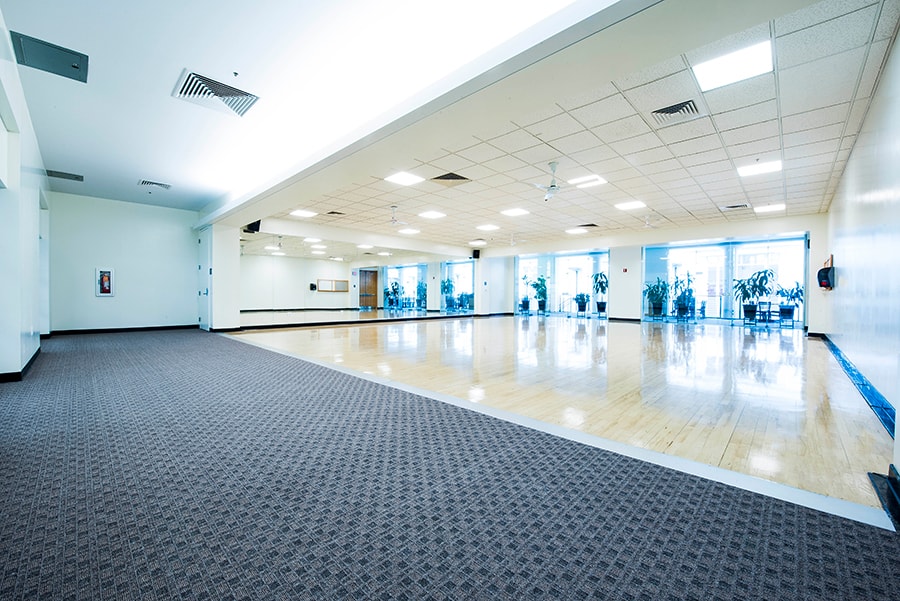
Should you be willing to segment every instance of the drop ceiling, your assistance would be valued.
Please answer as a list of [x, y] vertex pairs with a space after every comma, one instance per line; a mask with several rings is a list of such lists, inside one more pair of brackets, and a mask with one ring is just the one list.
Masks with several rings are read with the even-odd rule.
[[[291, 64], [272, 60], [281, 50], [277, 37], [312, 32], [301, 25], [289, 32], [278, 14], [253, 16], [253, 23], [218, 22], [224, 34], [254, 25], [270, 35], [216, 36], [185, 40], [171, 15], [187, 10], [171, 2], [154, 11], [129, 7], [110, 10], [99, 1], [59, 18], [47, 18], [47, 4], [63, 7], [67, 2], [0, 2], [8, 28], [90, 56], [90, 80], [84, 85], [24, 67], [18, 67], [47, 168], [85, 175], [82, 182], [51, 178], [51, 189], [200, 211], [198, 222], [240, 225], [262, 219], [262, 234], [244, 234], [243, 253], [260, 255], [279, 235], [290, 256], [312, 256], [308, 235], [322, 239], [329, 256], [364, 262], [377, 251], [393, 251], [392, 260], [412, 260], [428, 252], [457, 257], [471, 252], [470, 240], [485, 239], [484, 254], [572, 240], [565, 230], [587, 223], [591, 244], [615, 233], [753, 221], [827, 212], [860, 128], [900, 18], [900, 0], [827, 0], [823, 2], [760, 2], [735, 14], [713, 1], [620, 2], [552, 36], [547, 41], [448, 91], [440, 90], [414, 110], [385, 116], [304, 156], [290, 156], [291, 169], [261, 176], [246, 193], [222, 182], [202, 160], [211, 152], [227, 165], [238, 166], [261, 145], [292, 146], [278, 136], [289, 127], [242, 131], [265, 123], [266, 93], [279, 88], [271, 82], [303, 75], [284, 71]], [[233, 73], [239, 88], [261, 97], [243, 119], [173, 100], [173, 85], [188, 66], [212, 78]], [[690, 67], [704, 61], [767, 39], [772, 43], [775, 71], [702, 93]], [[683, 121], [659, 123], [653, 111], [692, 100], [698, 111]], [[781, 172], [740, 178], [736, 167], [773, 160], [783, 161]], [[398, 170], [424, 177], [421, 183], [402, 187], [382, 179]], [[550, 162], [558, 162], [557, 179], [563, 188], [547, 201], [538, 186], [551, 183]], [[592, 173], [609, 183], [581, 190], [565, 181]], [[420, 231], [404, 237], [391, 220], [394, 205], [397, 219]], [[752, 208], [784, 202], [785, 211], [757, 215]], [[452, 185], [432, 180], [451, 172], [469, 180]], [[170, 189], [140, 189], [140, 180], [170, 183]], [[622, 212], [615, 204], [640, 200], [646, 207]], [[528, 215], [507, 218], [500, 210], [526, 208]], [[311, 219], [290, 216], [295, 208], [316, 211]], [[431, 209], [448, 215], [434, 221], [418, 216]], [[280, 73], [266, 70], [265, 62], [282, 66]], [[360, 79], [359, 100], [369, 90]], [[488, 224], [499, 227], [491, 232], [475, 229]], [[302, 98], [296, 98], [296, 111], [304, 111]], [[328, 93], [312, 84], [309, 93]], [[343, 40], [343, 48], [364, 51]], [[340, 20], [328, 21], [339, 34]]]

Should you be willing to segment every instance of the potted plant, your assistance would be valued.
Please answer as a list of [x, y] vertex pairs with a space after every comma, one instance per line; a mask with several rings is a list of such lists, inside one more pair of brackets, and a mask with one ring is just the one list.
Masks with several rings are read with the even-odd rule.
[[454, 291], [455, 285], [451, 277], [441, 280], [441, 293], [445, 298], [446, 309], [451, 311], [455, 306], [455, 302]]
[[656, 283], [646, 283], [643, 293], [647, 300], [651, 317], [659, 317], [663, 316], [663, 312], [668, 300], [669, 290], [669, 283], [658, 276]]
[[[761, 298], [771, 295], [773, 290], [773, 285], [771, 281], [774, 277], [774, 272], [769, 269], [764, 269], [756, 272], [747, 278], [743, 279], [734, 279], [733, 291], [735, 300], [742, 304], [743, 316], [745, 320], [754, 321], [757, 319], [757, 306], [756, 301]], [[749, 302], [752, 300], [756, 302]]]
[[543, 275], [539, 275], [536, 280], [529, 283], [535, 291], [535, 297], [538, 302], [538, 312], [546, 312], [547, 292], [547, 278]]
[[576, 303], [578, 312], [586, 312], [587, 303], [589, 302], [590, 296], [586, 293], [577, 293], [573, 298]]
[[686, 319], [689, 315], [693, 313], [695, 304], [694, 292], [691, 286], [693, 281], [688, 271], [686, 278], [682, 279], [676, 276], [674, 283], [675, 304], [676, 316], [677, 319]]
[[425, 309], [427, 305], [427, 283], [424, 281], [417, 281], [416, 293], [417, 305], [420, 309]]
[[778, 296], [783, 298], [784, 302], [779, 305], [779, 318], [783, 321], [793, 321], [796, 308], [803, 303], [804, 297], [804, 289], [800, 282], [796, 282], [792, 288], [785, 288], [780, 286], [777, 292]]
[[[607, 275], [603, 272], [599, 272], [592, 275], [593, 283], [593, 293], [596, 295], [602, 295], [604, 298], [608, 289], [608, 280]], [[604, 300], [597, 300], [596, 303], [598, 313], [607, 313], [607, 302]]]
[[403, 291], [398, 281], [390, 282], [390, 285], [384, 289], [385, 299], [385, 305], [389, 308], [399, 308], [399, 303]]
[[[526, 312], [530, 310], [530, 298], [527, 294], [522, 297], [521, 302], [521, 309]], [[528, 279], [527, 275], [523, 275], [522, 279], [526, 287], [532, 285]]]

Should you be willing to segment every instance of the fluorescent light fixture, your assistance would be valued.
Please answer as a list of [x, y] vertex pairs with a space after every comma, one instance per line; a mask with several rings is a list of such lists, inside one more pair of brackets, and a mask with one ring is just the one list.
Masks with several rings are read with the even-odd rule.
[[693, 66], [693, 71], [702, 91], [704, 92], [773, 71], [772, 49], [770, 41], [765, 41]]
[[313, 217], [318, 213], [307, 210], [299, 209], [290, 212], [290, 215], [298, 217], [307, 218]]
[[320, 238], [311, 237], [307, 237], [303, 239], [304, 242], [311, 243], [316, 243], [321, 242]]
[[339, 261], [339, 262], [344, 260], [343, 257], [330, 257], [330, 259], [335, 261]]
[[419, 230], [412, 228], [404, 228], [397, 231], [400, 233], [409, 235], [416, 234], [420, 233], [420, 230]]
[[628, 202], [621, 203], [614, 205], [617, 209], [625, 211], [633, 210], [643, 208], [647, 205], [641, 201], [630, 201]]
[[361, 244], [357, 245], [357, 248], [362, 249], [372, 249], [373, 247], [373, 245], [365, 244]]
[[325, 251], [319, 250], [315, 250], [311, 252], [311, 254], [316, 255], [322, 255], [326, 254]]
[[593, 174], [569, 180], [567, 183], [581, 189], [601, 185], [606, 183], [608, 181], [598, 175]]
[[762, 213], [775, 212], [785, 210], [786, 206], [784, 203], [776, 203], [778, 204], [761, 205], [763, 206], [754, 207], [754, 213]]
[[438, 219], [446, 216], [445, 214], [437, 211], [425, 211], [427, 212], [420, 213], [419, 216], [420, 217], [428, 219]]
[[483, 239], [476, 239], [469, 242], [469, 245], [474, 246], [483, 246], [487, 245], [487, 241]]
[[761, 163], [755, 163], [737, 168], [738, 174], [743, 177], [768, 173], [777, 172], [782, 170], [782, 162], [778, 160]]
[[272, 256], [285, 256], [285, 253], [276, 251], [271, 253]]
[[503, 215], [512, 217], [526, 215], [530, 213], [530, 212], [524, 209], [518, 208], [511, 208], [513, 209], [508, 209], [501, 212]]
[[391, 253], [389, 252], [383, 251], [376, 254], [379, 256], [385, 256], [383, 257], [391, 256]]
[[272, 251], [279, 250], [280, 247], [278, 246], [272, 245], [268, 245], [263, 248], [266, 250]]
[[572, 234], [574, 235], [587, 233], [588, 229], [580, 227], [575, 227], [577, 228], [571, 228], [564, 231], [568, 234]]
[[327, 247], [326, 245], [318, 244], [314, 244], [310, 246], [310, 248], [317, 249], [326, 249]]
[[404, 172], [399, 172], [385, 178], [386, 181], [400, 185], [409, 186], [424, 181], [424, 179], [418, 176]]
[[491, 224], [487, 224], [483, 225], [480, 225], [475, 228], [481, 231], [494, 231], [500, 229], [499, 226], [498, 226]]

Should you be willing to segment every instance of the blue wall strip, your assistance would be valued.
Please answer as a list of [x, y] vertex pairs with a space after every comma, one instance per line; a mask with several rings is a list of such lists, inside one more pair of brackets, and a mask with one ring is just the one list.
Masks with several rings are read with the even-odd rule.
[[891, 437], [894, 438], [895, 418], [895, 409], [891, 404], [857, 369], [842, 352], [828, 337], [824, 335], [823, 339], [849, 378], [853, 383], [886, 429]]

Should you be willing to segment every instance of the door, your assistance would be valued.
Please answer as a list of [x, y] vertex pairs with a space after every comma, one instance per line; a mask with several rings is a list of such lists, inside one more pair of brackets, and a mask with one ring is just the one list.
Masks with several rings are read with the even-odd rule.
[[198, 321], [200, 328], [208, 331], [210, 328], [211, 306], [210, 300], [211, 274], [211, 245], [212, 228], [207, 228], [200, 231], [198, 237], [198, 272], [197, 276], [198, 298]]
[[360, 309], [366, 308], [371, 309], [376, 309], [378, 301], [378, 279], [376, 270], [360, 270], [360, 288], [359, 301]]

